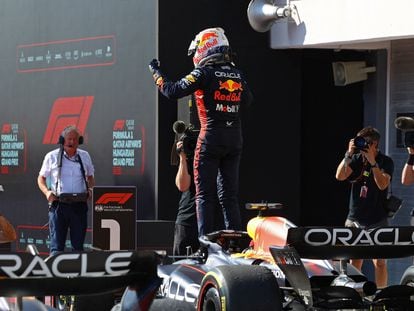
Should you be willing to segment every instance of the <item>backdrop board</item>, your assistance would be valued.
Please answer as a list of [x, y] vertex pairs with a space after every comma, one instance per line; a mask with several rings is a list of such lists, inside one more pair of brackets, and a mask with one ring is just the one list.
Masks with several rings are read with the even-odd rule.
[[105, 187], [99, 186], [93, 188], [93, 220], [92, 241], [93, 247], [105, 250], [136, 250], [136, 207], [137, 191], [135, 186]]
[[[16, 227], [17, 239], [15, 246], [15, 252], [28, 252], [28, 245], [34, 245], [38, 251], [40, 255], [45, 256], [49, 256], [50, 252], [50, 237], [48, 223], [42, 226], [32, 225], [19, 225]], [[91, 237], [92, 231], [89, 227], [86, 232], [85, 240], [83, 245], [85, 250], [91, 249]], [[65, 244], [66, 250], [71, 250], [71, 245], [70, 236], [68, 233]]]
[[[0, 40], [2, 44], [0, 51], [0, 95], [0, 184], [3, 190], [0, 194], [0, 212], [6, 216], [14, 226], [23, 229], [25, 242], [34, 240], [40, 243], [47, 240], [47, 230], [40, 229], [48, 222], [48, 205], [46, 199], [37, 186], [37, 179], [44, 157], [49, 151], [58, 148], [58, 137], [67, 125], [76, 125], [84, 138], [84, 143], [79, 147], [89, 152], [94, 165], [96, 186], [135, 186], [141, 194], [139, 204], [134, 211], [136, 219], [154, 219], [156, 212], [156, 176], [156, 89], [152, 78], [148, 71], [148, 63], [156, 54], [157, 1], [131, 0], [116, 1], [110, 0], [82, 0], [64, 1], [42, 0], [0, 0]], [[88, 217], [88, 229], [92, 228], [92, 215], [91, 202]], [[14, 242], [14, 247], [21, 247]]]

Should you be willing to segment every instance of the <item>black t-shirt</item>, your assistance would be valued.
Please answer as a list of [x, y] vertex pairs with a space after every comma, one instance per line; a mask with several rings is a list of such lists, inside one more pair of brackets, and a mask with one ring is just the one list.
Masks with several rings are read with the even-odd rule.
[[196, 211], [195, 192], [196, 194], [193, 173], [193, 159], [187, 159], [187, 164], [188, 172], [191, 177], [191, 182], [189, 190], [182, 192], [181, 197], [179, 203], [178, 211], [176, 219], [176, 224], [187, 226], [193, 226], [197, 227]]
[[[387, 218], [387, 213], [384, 207], [384, 205], [388, 192], [388, 188], [381, 190], [378, 187], [375, 182], [371, 166], [368, 162], [364, 163], [362, 154], [355, 154], [348, 166], [354, 171], [348, 179], [352, 185], [349, 208], [348, 219], [358, 221], [361, 225], [368, 226], [382, 221]], [[392, 177], [394, 168], [393, 160], [389, 157], [379, 152], [376, 157], [376, 161], [380, 169]], [[361, 191], [366, 191], [366, 195], [361, 195]]]

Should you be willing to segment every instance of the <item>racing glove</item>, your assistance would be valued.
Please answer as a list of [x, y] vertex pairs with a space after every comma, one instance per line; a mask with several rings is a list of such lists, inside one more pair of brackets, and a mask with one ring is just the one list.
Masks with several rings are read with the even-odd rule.
[[155, 59], [153, 59], [149, 64], [149, 69], [153, 76], [153, 78], [156, 84], [159, 85], [160, 83], [159, 79], [163, 78], [160, 70], [160, 64], [159, 60]]

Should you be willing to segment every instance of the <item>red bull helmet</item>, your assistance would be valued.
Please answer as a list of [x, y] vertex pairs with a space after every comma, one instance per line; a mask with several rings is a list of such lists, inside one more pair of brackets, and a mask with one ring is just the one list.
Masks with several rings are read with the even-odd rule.
[[191, 43], [188, 50], [188, 55], [193, 55], [193, 62], [195, 67], [202, 67], [208, 64], [230, 61], [230, 48], [228, 40], [224, 33], [223, 29], [219, 27], [205, 29], [197, 34]]

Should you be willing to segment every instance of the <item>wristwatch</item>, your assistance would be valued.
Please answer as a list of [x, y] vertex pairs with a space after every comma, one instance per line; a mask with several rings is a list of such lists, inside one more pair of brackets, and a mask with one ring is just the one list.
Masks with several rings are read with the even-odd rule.
[[376, 168], [374, 167], [379, 168], [379, 166], [377, 162], [374, 162], [376, 163], [372, 165], [371, 163], [371, 168]]

